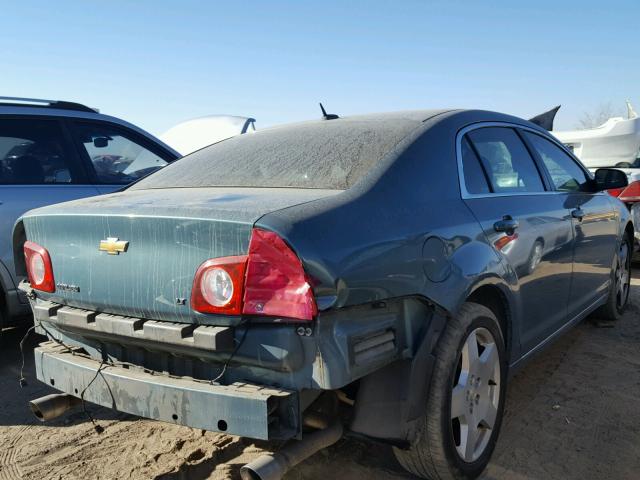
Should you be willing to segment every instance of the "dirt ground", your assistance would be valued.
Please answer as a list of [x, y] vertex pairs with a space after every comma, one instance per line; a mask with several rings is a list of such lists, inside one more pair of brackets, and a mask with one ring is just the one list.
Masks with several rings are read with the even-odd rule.
[[[484, 479], [636, 479], [640, 477], [640, 309], [640, 271], [635, 270], [632, 289], [633, 303], [623, 320], [610, 327], [584, 322], [539, 356], [512, 379], [508, 389], [505, 420], [496, 451]], [[80, 410], [46, 425], [36, 421], [28, 410], [27, 401], [50, 392], [50, 388], [35, 381], [31, 351], [37, 340], [34, 336], [26, 346], [28, 386], [21, 389], [18, 382], [20, 366], [18, 344], [26, 329], [5, 330], [0, 355], [0, 480], [25, 478], [37, 480], [54, 479], [239, 479], [239, 467], [264, 451], [278, 446], [116, 414], [108, 409], [92, 407], [91, 411], [105, 430], [99, 436]], [[335, 478], [350, 480], [363, 479], [397, 480], [414, 478], [402, 471], [389, 448], [353, 440], [343, 440], [331, 448], [315, 455], [289, 473], [286, 480], [324, 479], [329, 472]]]

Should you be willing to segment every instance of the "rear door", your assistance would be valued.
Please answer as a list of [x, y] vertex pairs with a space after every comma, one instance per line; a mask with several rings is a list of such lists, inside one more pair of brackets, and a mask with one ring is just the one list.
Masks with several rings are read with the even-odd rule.
[[98, 190], [87, 182], [86, 175], [76, 155], [68, 135], [61, 122], [54, 118], [27, 116], [0, 117], [0, 258], [13, 277], [15, 273], [12, 248], [12, 233], [15, 222], [23, 213], [33, 208], [99, 194]]
[[461, 184], [463, 198], [478, 220], [497, 254], [518, 279], [518, 321], [513, 324], [518, 330], [522, 350], [527, 351], [539, 344], [567, 321], [567, 310], [572, 269], [573, 239], [571, 222], [563, 199], [553, 191], [541, 168], [531, 155], [516, 129], [509, 126], [492, 124], [484, 126], [480, 124], [463, 130], [459, 138], [459, 163], [463, 172]]
[[550, 179], [568, 211], [571, 217], [575, 239], [573, 259], [573, 272], [568, 315], [572, 318], [582, 313], [607, 293], [611, 276], [611, 270], [618, 240], [618, 232], [619, 222], [610, 197], [606, 192], [594, 192], [590, 176], [584, 168], [558, 145], [546, 138], [533, 132], [524, 132], [524, 136], [549, 173]]
[[124, 127], [104, 122], [68, 120], [78, 149], [96, 186], [101, 193], [110, 193], [123, 187], [165, 166], [175, 160], [175, 156], [144, 136]]

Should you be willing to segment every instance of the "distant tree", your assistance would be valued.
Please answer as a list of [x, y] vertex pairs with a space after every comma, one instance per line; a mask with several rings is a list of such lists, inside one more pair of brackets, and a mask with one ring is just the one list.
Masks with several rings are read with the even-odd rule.
[[612, 102], [607, 103], [603, 103], [592, 112], [584, 112], [578, 121], [577, 128], [584, 129], [597, 127], [606, 122], [610, 117], [623, 116], [622, 111], [613, 107]]

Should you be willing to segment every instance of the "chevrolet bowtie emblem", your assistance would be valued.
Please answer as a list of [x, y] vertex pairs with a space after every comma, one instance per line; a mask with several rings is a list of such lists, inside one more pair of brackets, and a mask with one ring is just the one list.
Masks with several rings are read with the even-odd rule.
[[105, 240], [101, 240], [99, 246], [99, 251], [106, 251], [110, 255], [118, 255], [127, 251], [128, 246], [129, 242], [127, 241], [120, 240], [116, 237], [109, 237]]

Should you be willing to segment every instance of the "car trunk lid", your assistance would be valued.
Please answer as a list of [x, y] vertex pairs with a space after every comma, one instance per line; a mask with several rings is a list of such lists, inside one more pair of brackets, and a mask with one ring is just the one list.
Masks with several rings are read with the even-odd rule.
[[189, 323], [227, 323], [219, 317], [194, 313], [190, 306], [192, 282], [197, 269], [206, 259], [247, 254], [252, 225], [266, 213], [318, 199], [339, 192], [327, 190], [271, 188], [184, 188], [130, 191], [76, 201], [32, 211], [23, 217], [27, 238], [48, 249], [52, 260], [56, 289], [53, 294], [39, 293], [45, 299], [79, 308], [128, 316]]

